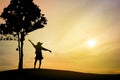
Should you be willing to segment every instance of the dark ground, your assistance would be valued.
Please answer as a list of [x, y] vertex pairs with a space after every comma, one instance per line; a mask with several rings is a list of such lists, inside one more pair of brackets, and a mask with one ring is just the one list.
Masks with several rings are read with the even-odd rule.
[[17, 70], [1, 71], [0, 74], [0, 80], [120, 80], [120, 74], [95, 74], [83, 73], [68, 71], [59, 70], [43, 69], [25, 69], [21, 71]]

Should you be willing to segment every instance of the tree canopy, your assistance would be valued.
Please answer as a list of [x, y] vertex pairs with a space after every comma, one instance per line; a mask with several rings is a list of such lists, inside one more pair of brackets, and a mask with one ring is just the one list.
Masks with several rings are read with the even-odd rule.
[[4, 8], [4, 10], [2, 14], [1, 13], [1, 18], [3, 18], [4, 19], [6, 23], [4, 24], [0, 24], [0, 34], [10, 34], [15, 35], [20, 32], [24, 32], [24, 34], [26, 34], [37, 29], [42, 28], [43, 28], [45, 24], [48, 24], [46, 23], [47, 21], [45, 16], [44, 18], [44, 14], [41, 14], [41, 11], [37, 5], [33, 3], [33, 0], [27, 0], [29, 1], [23, 0], [11, 0], [10, 3], [7, 8]]

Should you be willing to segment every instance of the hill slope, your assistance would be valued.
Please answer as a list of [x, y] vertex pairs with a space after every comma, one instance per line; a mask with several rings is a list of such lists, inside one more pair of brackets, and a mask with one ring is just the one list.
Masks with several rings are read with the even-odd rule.
[[120, 75], [100, 74], [93, 74], [81, 73], [69, 71], [56, 70], [46, 69], [25, 69], [21, 71], [17, 70], [13, 70], [0, 72], [0, 80], [9, 80], [7, 79], [12, 80], [120, 80]]

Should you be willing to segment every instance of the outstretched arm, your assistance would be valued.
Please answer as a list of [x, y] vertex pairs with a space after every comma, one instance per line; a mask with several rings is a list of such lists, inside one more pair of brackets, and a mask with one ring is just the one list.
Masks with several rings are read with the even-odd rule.
[[35, 47], [35, 44], [30, 40], [29, 40], [31, 44]]
[[42, 46], [42, 50], [49, 51], [51, 54], [52, 51], [43, 47]]

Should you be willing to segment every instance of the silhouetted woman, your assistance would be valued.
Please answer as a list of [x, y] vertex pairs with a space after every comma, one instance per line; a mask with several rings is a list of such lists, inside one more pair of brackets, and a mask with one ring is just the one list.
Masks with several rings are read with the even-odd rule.
[[34, 47], [36, 51], [35, 52], [36, 55], [34, 65], [34, 70], [36, 68], [36, 64], [39, 59], [39, 70], [42, 63], [41, 61], [43, 58], [42, 54], [42, 50], [43, 50], [51, 52], [52, 51], [43, 47], [42, 46], [43, 43], [38, 42], [36, 46], [31, 40], [29, 40]]

